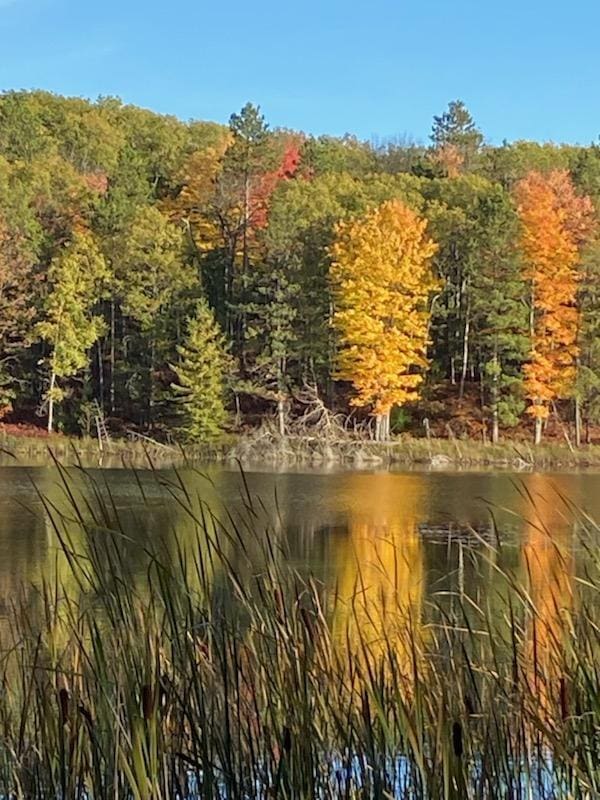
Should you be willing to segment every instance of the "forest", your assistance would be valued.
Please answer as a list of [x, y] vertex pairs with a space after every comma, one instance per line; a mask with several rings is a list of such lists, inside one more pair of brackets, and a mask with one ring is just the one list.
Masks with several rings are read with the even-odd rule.
[[531, 436], [537, 442], [566, 426], [577, 444], [594, 439], [600, 417], [600, 145], [579, 146], [521, 141], [491, 146], [462, 101], [453, 101], [433, 122], [429, 144], [401, 139], [367, 143], [352, 137], [315, 136], [270, 127], [258, 107], [248, 103], [224, 125], [199, 121], [185, 122], [103, 97], [94, 102], [36, 91], [0, 95], [0, 424], [86, 435], [99, 408], [114, 436], [131, 430], [190, 443], [216, 440], [223, 434], [271, 423], [282, 437], [316, 404], [351, 421], [354, 429], [379, 440], [405, 431], [424, 436], [424, 430], [490, 439]]

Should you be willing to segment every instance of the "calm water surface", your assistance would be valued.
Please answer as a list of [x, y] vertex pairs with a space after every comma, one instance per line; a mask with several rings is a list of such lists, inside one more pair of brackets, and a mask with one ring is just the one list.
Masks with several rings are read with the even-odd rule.
[[[465, 593], [477, 603], [507, 596], [502, 574], [507, 569], [529, 584], [533, 600], [543, 607], [546, 596], [554, 598], [548, 607], [572, 604], [578, 575], [585, 575], [589, 554], [577, 539], [588, 518], [600, 520], [600, 473], [414, 472], [246, 472], [247, 490], [238, 471], [208, 466], [205, 470], [191, 470], [135, 473], [120, 469], [93, 470], [89, 473], [102, 497], [111, 495], [129, 561], [144, 571], [144, 542], [149, 538], [194, 538], [198, 526], [185, 507], [192, 505], [198, 518], [200, 509], [209, 510], [220, 519], [249, 517], [243, 505], [253, 504], [255, 524], [284, 545], [288, 556], [301, 573], [314, 575], [325, 586], [342, 593], [355, 591], [358, 577], [366, 590], [384, 598], [391, 591], [404, 593], [407, 604], [422, 606], [432, 597], [443, 598]], [[0, 592], [5, 601], [23, 584], [36, 583], [41, 575], [69, 572], [53, 531], [52, 515], [73, 516], [63, 483], [54, 467], [25, 468], [0, 466]], [[86, 479], [72, 471], [71, 480], [87, 497]], [[260, 554], [255, 555], [255, 568], [260, 569]]]

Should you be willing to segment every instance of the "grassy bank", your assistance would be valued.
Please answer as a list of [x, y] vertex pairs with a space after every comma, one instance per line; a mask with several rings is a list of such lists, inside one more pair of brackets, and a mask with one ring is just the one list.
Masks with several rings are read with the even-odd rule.
[[[22, 798], [244, 799], [249, 798], [448, 798], [593, 798], [600, 792], [600, 671], [600, 632], [595, 621], [600, 589], [596, 524], [580, 514], [577, 545], [589, 552], [585, 580], [580, 580], [576, 600], [561, 592], [561, 577], [549, 581], [547, 594], [535, 598], [525, 577], [502, 574], [507, 596], [476, 601], [459, 591], [451, 605], [434, 595], [421, 610], [407, 600], [401, 554], [390, 585], [369, 591], [372, 575], [363, 564], [352, 587], [326, 587], [292, 566], [276, 522], [263, 522], [259, 503], [247, 494], [244, 513], [222, 525], [176, 476], [165, 485], [195, 524], [195, 537], [179, 542], [174, 534], [146, 545], [143, 570], [135, 573], [113, 504], [90, 482], [86, 501], [76, 499], [65, 476], [65, 489], [72, 505], [61, 514], [48, 507], [67, 567], [36, 589], [8, 602], [0, 629], [0, 796]], [[500, 531], [492, 542], [481, 542], [472, 554], [481, 569], [497, 571]], [[540, 530], [541, 538], [554, 553], [553, 532]]]
[[396, 465], [409, 467], [419, 465], [432, 468], [479, 467], [491, 466], [510, 469], [600, 467], [600, 446], [590, 445], [575, 448], [563, 443], [548, 443], [535, 447], [527, 441], [506, 441], [493, 445], [467, 439], [416, 438], [402, 435], [382, 444], [364, 438], [349, 436], [329, 439], [322, 436], [314, 435], [279, 437], [268, 431], [259, 431], [238, 439], [234, 445], [223, 451], [226, 458], [234, 457], [244, 463], [263, 462], [275, 464], [312, 464], [316, 465], [339, 464], [358, 467], [378, 466], [389, 467]]
[[169, 444], [144, 436], [133, 438], [113, 438], [106, 442], [99, 443], [97, 439], [89, 437], [71, 437], [62, 435], [26, 436], [5, 435], [0, 429], [0, 460], [7, 464], [34, 464], [45, 463], [50, 460], [50, 454], [64, 463], [82, 463], [88, 466], [128, 466], [145, 467], [151, 463], [158, 466], [170, 466], [184, 463], [189, 460], [194, 461], [217, 461], [223, 459], [230, 444], [208, 445], [183, 448], [174, 442]]
[[278, 436], [269, 425], [257, 430], [237, 435], [228, 435], [216, 443], [192, 446], [161, 442], [140, 434], [134, 439], [112, 439], [101, 444], [95, 438], [71, 438], [59, 435], [34, 437], [7, 435], [0, 430], [0, 453], [5, 463], [38, 463], [47, 460], [49, 449], [61, 461], [80, 461], [89, 466], [147, 466], [149, 462], [159, 466], [180, 465], [184, 463], [221, 462], [251, 464], [332, 466], [339, 465], [359, 468], [405, 466], [418, 466], [434, 468], [496, 467], [514, 470], [589, 467], [600, 467], [600, 445], [588, 445], [576, 449], [563, 442], [551, 442], [535, 446], [524, 440], [507, 440], [495, 445], [467, 439], [419, 438], [403, 435], [382, 444], [359, 436], [349, 435], [329, 437], [321, 434]]

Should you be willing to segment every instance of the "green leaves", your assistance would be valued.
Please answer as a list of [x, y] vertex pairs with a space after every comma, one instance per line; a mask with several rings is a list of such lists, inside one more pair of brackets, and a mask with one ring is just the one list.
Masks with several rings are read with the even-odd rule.
[[157, 328], [174, 299], [186, 291], [193, 290], [198, 283], [197, 274], [184, 260], [184, 241], [182, 228], [172, 223], [155, 207], [145, 207], [140, 209], [122, 235], [119, 252], [115, 259], [116, 275], [123, 301], [123, 312], [139, 323], [145, 333]]
[[[278, 401], [280, 418], [293, 390], [308, 381], [340, 408], [347, 407], [346, 386], [335, 383], [336, 343], [332, 327], [331, 248], [336, 225], [369, 213], [389, 201], [398, 201], [427, 221], [427, 234], [440, 244], [433, 263], [441, 279], [427, 336], [428, 384], [442, 383], [443, 398], [454, 393], [480, 405], [477, 416], [511, 425], [519, 422], [523, 407], [522, 375], [529, 344], [530, 291], [518, 250], [518, 216], [509, 192], [532, 169], [547, 177], [570, 170], [573, 184], [600, 208], [600, 149], [521, 142], [488, 146], [463, 102], [454, 100], [434, 121], [430, 148], [402, 140], [376, 145], [353, 137], [313, 136], [282, 129], [271, 130], [258, 106], [248, 103], [224, 125], [208, 122], [187, 122], [122, 103], [118, 98], [100, 98], [96, 103], [39, 92], [0, 93], [0, 410], [29, 413], [49, 368], [53, 401], [76, 394], [78, 380], [85, 370], [87, 401], [97, 400], [108, 414], [130, 426], [164, 428], [170, 424], [172, 369], [199, 298], [204, 298], [221, 327], [241, 370], [240, 381], [256, 395]], [[596, 244], [588, 248], [578, 281], [580, 359], [576, 395], [584, 422], [598, 418], [599, 312]], [[592, 203], [570, 223], [579, 245]], [[65, 420], [77, 423], [78, 409], [65, 402]], [[100, 275], [109, 270], [108, 285]]]
[[476, 126], [470, 113], [462, 101], [457, 100], [449, 103], [448, 108], [442, 115], [434, 117], [434, 123], [432, 129], [431, 139], [436, 150], [448, 153], [454, 150], [459, 156], [458, 170], [463, 164], [469, 168], [483, 143], [483, 136]]
[[172, 385], [173, 396], [180, 406], [181, 429], [190, 442], [205, 442], [218, 438], [228, 417], [224, 406], [225, 384], [233, 369], [233, 363], [227, 352], [225, 340], [222, 333], [205, 301], [198, 301], [194, 314], [187, 322], [187, 334], [183, 345], [177, 348], [179, 359], [178, 363], [172, 366], [177, 376], [178, 382]]
[[50, 388], [46, 395], [50, 408], [49, 429], [52, 430], [52, 411], [54, 403], [63, 399], [64, 393], [56, 384], [57, 379], [72, 377], [88, 363], [87, 352], [105, 330], [104, 320], [93, 312], [94, 307], [106, 293], [110, 274], [108, 267], [92, 235], [86, 231], [75, 233], [72, 240], [53, 261], [48, 272], [50, 291], [44, 303], [44, 316], [36, 328], [38, 336], [50, 346], [50, 354], [48, 361], [50, 376]]

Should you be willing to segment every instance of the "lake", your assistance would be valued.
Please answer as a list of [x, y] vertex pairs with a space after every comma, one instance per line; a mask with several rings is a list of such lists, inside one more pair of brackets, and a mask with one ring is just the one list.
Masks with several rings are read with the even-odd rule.
[[[495, 797], [598, 797], [598, 665], [600, 655], [598, 530], [592, 519], [600, 519], [600, 473], [540, 473], [408, 471], [239, 471], [209, 465], [203, 469], [148, 471], [0, 467], [0, 714], [6, 753], [19, 753], [18, 768], [0, 758], [0, 796], [12, 796], [13, 773], [26, 788], [22, 796], [58, 796], [56, 771], [73, 782], [63, 796], [76, 796], [81, 786], [93, 786], [93, 796], [117, 796], [113, 785], [144, 787], [118, 796], [150, 796], [149, 786], [165, 785], [153, 797]], [[53, 791], [38, 789], [38, 774]]]
[[[511, 573], [529, 586], [532, 601], [550, 615], [572, 605], [578, 575], [585, 574], [588, 553], [577, 538], [587, 516], [600, 521], [600, 472], [557, 473], [457, 472], [300, 471], [276, 472], [248, 470], [243, 478], [237, 470], [213, 466], [197, 470], [165, 471], [91, 470], [86, 477], [71, 470], [66, 485], [54, 467], [0, 467], [0, 592], [5, 603], [21, 586], [38, 583], [42, 575], [68, 580], [69, 569], [56, 536], [52, 518], [60, 515], [68, 530], [73, 512], [64, 486], [77, 486], [77, 501], [84, 517], [104, 501], [89, 500], [95, 490], [99, 498], [112, 498], [107, 527], [118, 528], [133, 571], [142, 575], [146, 565], [145, 542], [160, 539], [195, 540], [201, 514], [210, 513], [230, 527], [238, 519], [242, 537], [250, 514], [253, 526], [265, 531], [302, 575], [313, 575], [325, 591], [348, 598], [356, 595], [358, 583], [364, 595], [383, 603], [391, 593], [426, 619], [429, 600], [444, 605], [466, 597], [476, 605], [492, 603], [501, 613], [510, 592], [505, 575]], [[249, 547], [251, 570], [261, 570], [261, 548]], [[74, 552], [80, 548], [75, 533]], [[214, 533], [226, 541], [224, 532]], [[197, 511], [190, 515], [190, 503]]]

